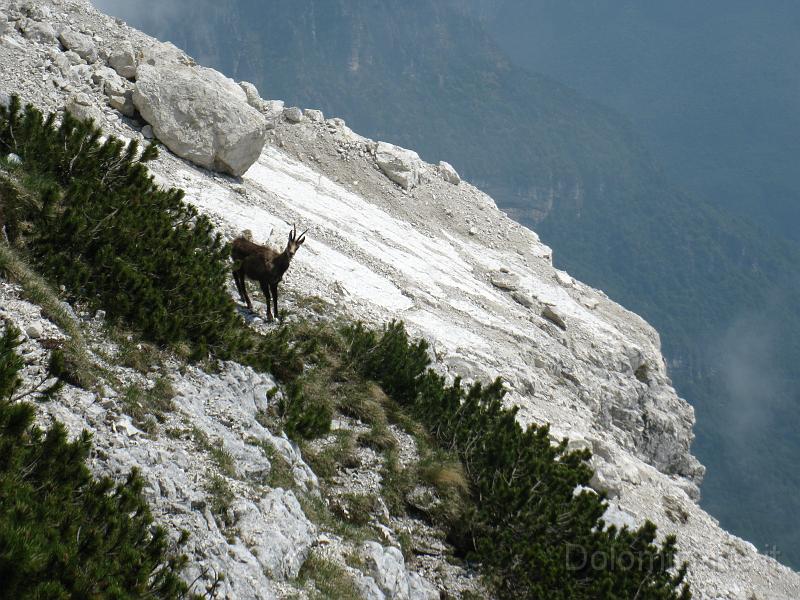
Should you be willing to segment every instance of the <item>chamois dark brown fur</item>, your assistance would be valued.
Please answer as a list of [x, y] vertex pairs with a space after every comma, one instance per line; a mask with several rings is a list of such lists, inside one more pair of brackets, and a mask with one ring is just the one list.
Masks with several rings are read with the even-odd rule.
[[232, 241], [231, 255], [234, 261], [233, 275], [240, 298], [252, 311], [252, 304], [247, 292], [245, 281], [251, 279], [258, 282], [265, 297], [267, 308], [267, 320], [272, 322], [273, 316], [270, 305], [270, 296], [274, 307], [274, 317], [278, 318], [278, 284], [287, 270], [295, 253], [304, 242], [306, 230], [298, 236], [293, 225], [286, 248], [281, 252], [277, 252], [267, 246], [260, 245], [243, 236], [238, 237]]

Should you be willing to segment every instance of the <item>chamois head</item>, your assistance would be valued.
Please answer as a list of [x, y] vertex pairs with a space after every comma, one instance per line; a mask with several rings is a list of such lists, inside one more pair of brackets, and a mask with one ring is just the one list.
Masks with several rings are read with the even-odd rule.
[[289, 239], [285, 251], [290, 260], [299, 248], [305, 241], [305, 235], [308, 229], [303, 232], [298, 236], [296, 232], [296, 225], [293, 224], [293, 228], [289, 235]]

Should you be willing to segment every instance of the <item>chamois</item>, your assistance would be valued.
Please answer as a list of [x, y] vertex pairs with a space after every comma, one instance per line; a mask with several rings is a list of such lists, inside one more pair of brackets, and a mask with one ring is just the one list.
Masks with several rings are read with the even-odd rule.
[[268, 247], [253, 242], [244, 235], [233, 240], [232, 244], [231, 255], [234, 261], [233, 275], [240, 298], [247, 306], [252, 311], [252, 304], [247, 292], [245, 282], [247, 277], [258, 282], [265, 297], [267, 308], [267, 321], [272, 321], [273, 317], [270, 306], [271, 295], [276, 319], [278, 315], [278, 293], [277, 288], [295, 253], [304, 242], [306, 230], [297, 237], [296, 226], [293, 226], [286, 248], [280, 253]]

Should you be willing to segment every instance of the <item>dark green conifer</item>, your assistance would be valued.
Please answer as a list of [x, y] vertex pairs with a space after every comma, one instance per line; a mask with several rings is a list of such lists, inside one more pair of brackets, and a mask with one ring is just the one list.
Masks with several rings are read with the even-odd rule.
[[175, 553], [163, 530], [153, 526], [153, 520], [142, 495], [143, 480], [134, 470], [123, 483], [115, 483], [108, 478], [94, 479], [85, 464], [92, 440], [86, 431], [73, 442], [68, 442], [65, 428], [59, 422], [46, 432], [33, 424], [34, 409], [31, 404], [12, 400], [20, 384], [19, 372], [23, 363], [14, 350], [19, 343], [19, 332], [7, 326], [0, 339], [0, 597], [23, 600], [48, 598], [175, 599], [187, 597], [188, 586], [178, 576], [187, 559]]

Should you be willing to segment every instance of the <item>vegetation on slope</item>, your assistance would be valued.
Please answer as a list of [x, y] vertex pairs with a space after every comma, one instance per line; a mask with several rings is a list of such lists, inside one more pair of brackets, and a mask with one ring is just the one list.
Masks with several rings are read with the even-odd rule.
[[144, 481], [133, 471], [124, 482], [116, 483], [108, 478], [93, 479], [85, 463], [91, 447], [91, 436], [85, 431], [73, 442], [68, 442], [65, 427], [58, 423], [46, 431], [34, 425], [35, 408], [30, 403], [19, 401], [22, 361], [14, 350], [19, 343], [19, 332], [7, 324], [0, 338], [0, 579], [3, 597], [20, 599], [55, 598], [112, 598], [116, 599], [155, 598], [174, 599], [187, 597], [188, 587], [178, 576], [187, 559], [174, 552], [164, 530], [153, 526], [153, 520], [141, 493]]
[[[22, 114], [15, 98], [10, 110], [0, 109], [0, 149], [22, 155], [23, 165], [3, 176], [3, 204], [13, 240], [42, 271], [65, 286], [74, 297], [107, 310], [109, 315], [163, 346], [188, 346], [193, 357], [234, 358], [275, 374], [285, 385], [285, 398], [278, 410], [282, 425], [295, 438], [313, 438], [329, 430], [333, 404], [372, 420], [373, 430], [362, 442], [390, 451], [384, 415], [371, 409], [376, 399], [367, 379], [377, 380], [390, 399], [424, 425], [437, 449], [461, 462], [459, 466], [427, 475], [433, 480], [453, 481], [459, 508], [434, 515], [462, 554], [482, 562], [499, 595], [510, 598], [630, 598], [656, 599], [689, 598], [685, 566], [676, 569], [674, 537], [655, 545], [656, 529], [650, 522], [635, 531], [605, 526], [601, 518], [606, 506], [602, 495], [585, 489], [592, 475], [586, 451], [568, 452], [566, 441], [551, 445], [546, 427], [520, 428], [514, 410], [503, 409], [501, 382], [464, 389], [459, 382], [449, 386], [432, 371], [424, 342], [411, 342], [401, 324], [394, 323], [380, 334], [357, 325], [341, 328], [281, 327], [268, 335], [256, 336], [238, 319], [224, 283], [228, 268], [226, 250], [206, 220], [183, 203], [180, 192], [156, 187], [141, 160], [152, 158], [155, 150], [149, 149], [137, 160], [137, 147], [110, 139], [100, 143], [97, 129], [66, 117], [59, 127], [29, 106]], [[90, 442], [86, 433], [74, 444], [66, 444], [61, 426], [44, 436], [29, 426], [32, 408], [13, 405], [6, 430], [15, 439], [45, 440], [40, 486], [54, 486], [79, 500], [85, 488], [97, 530], [107, 534], [100, 540], [90, 527], [78, 537], [83, 504], [65, 511], [71, 520], [63, 525], [44, 518], [52, 509], [49, 495], [26, 499], [44, 536], [66, 531], [81, 558], [97, 549], [112, 552], [104, 543], [133, 545], [125, 560], [101, 567], [119, 569], [119, 576], [130, 578], [131, 591], [146, 573], [145, 585], [158, 584], [158, 593], [170, 594], [181, 588], [174, 573], [184, 563], [166, 553], [163, 533], [148, 534], [149, 514], [140, 498], [141, 482], [134, 474], [124, 486], [93, 482], [82, 462]], [[41, 574], [42, 585], [56, 585], [61, 573], [69, 574], [70, 564], [53, 563], [52, 575]], [[92, 581], [113, 584], [113, 574], [100, 568], [87, 571]], [[402, 486], [402, 476], [389, 463], [384, 486]], [[14, 391], [17, 370], [12, 363], [0, 371], [10, 378], [2, 387]], [[74, 465], [65, 472], [72, 482], [64, 489], [60, 473], [46, 465]], [[19, 543], [19, 529], [8, 530], [8, 544]], [[28, 464], [23, 453], [1, 455], [20, 458], [13, 468]], [[11, 553], [7, 567], [29, 559]], [[37, 452], [35, 442], [26, 451]]]

